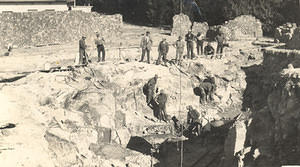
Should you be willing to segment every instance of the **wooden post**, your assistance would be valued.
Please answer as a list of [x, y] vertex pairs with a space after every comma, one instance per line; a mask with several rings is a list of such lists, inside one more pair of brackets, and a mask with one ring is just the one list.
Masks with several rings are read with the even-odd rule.
[[74, 0], [74, 7], [76, 7], [76, 0]]
[[[180, 13], [184, 12], [183, 11], [183, 5], [182, 0], [180, 0]], [[300, 1], [300, 0], [299, 0], [299, 1]]]

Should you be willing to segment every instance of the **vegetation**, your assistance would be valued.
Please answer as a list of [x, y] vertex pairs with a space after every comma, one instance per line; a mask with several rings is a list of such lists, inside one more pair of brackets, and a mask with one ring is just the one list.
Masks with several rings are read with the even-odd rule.
[[[286, 22], [295, 22], [300, 24], [300, 7], [299, 0], [183, 0], [183, 13], [189, 15], [192, 20], [199, 21], [207, 21], [210, 25], [223, 24], [224, 21], [232, 19], [240, 15], [249, 14], [255, 16], [263, 22], [263, 31], [268, 34], [273, 33], [274, 28]], [[180, 0], [77, 0], [77, 3], [82, 4], [88, 1], [95, 7], [92, 9], [98, 12], [111, 14], [114, 13], [121, 13], [123, 16], [125, 21], [136, 24], [145, 24], [158, 26], [161, 25], [172, 25], [172, 17], [176, 14], [180, 13]]]

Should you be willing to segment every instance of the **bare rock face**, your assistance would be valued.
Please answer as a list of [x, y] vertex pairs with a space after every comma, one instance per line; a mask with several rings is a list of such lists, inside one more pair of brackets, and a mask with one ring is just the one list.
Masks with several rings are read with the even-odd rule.
[[199, 23], [201, 22], [194, 22], [192, 28], [192, 33], [195, 35], [197, 35], [199, 32], [205, 36], [207, 31], [208, 31], [209, 27], [207, 22]]
[[300, 48], [300, 28], [296, 28], [294, 31], [293, 36], [289, 42], [288, 40], [287, 47], [290, 49], [295, 49], [299, 50]]
[[274, 38], [275, 42], [281, 42], [286, 43], [290, 41], [293, 36], [294, 31], [297, 27], [296, 23], [287, 23], [280, 26], [275, 29]]
[[180, 15], [175, 15], [173, 18], [173, 22], [172, 35], [177, 36], [183, 36], [188, 33], [189, 29], [190, 31], [191, 29], [192, 24], [188, 16], [183, 14], [178, 14]]
[[117, 36], [121, 33], [122, 21], [122, 16], [117, 14], [118, 15], [102, 15], [95, 13], [87, 13], [80, 11], [44, 11], [42, 12], [12, 13], [4, 13], [0, 14], [1, 25], [0, 30], [0, 46], [6, 46], [10, 43], [19, 47], [30, 46], [44, 45], [51, 44], [59, 44], [68, 42], [72, 42], [81, 38], [82, 34], [88, 37], [87, 38], [95, 36], [95, 32], [99, 32], [102, 36], [106, 38], [109, 43], [113, 36]]
[[223, 26], [228, 28], [231, 32], [232, 33], [225, 34], [225, 36], [229, 36], [229, 39], [232, 40], [239, 40], [253, 38], [258, 38], [263, 36], [262, 25], [262, 24], [259, 20], [254, 17], [250, 15], [243, 15], [238, 17], [237, 17], [233, 20], [231, 20], [224, 24]]

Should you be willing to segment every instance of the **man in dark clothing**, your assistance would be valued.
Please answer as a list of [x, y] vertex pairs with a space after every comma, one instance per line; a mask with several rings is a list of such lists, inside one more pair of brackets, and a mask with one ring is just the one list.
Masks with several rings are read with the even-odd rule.
[[189, 106], [187, 107], [188, 113], [187, 118], [187, 122], [189, 126], [189, 128], [190, 134], [198, 136], [200, 135], [202, 126], [200, 121], [199, 119], [200, 115], [198, 111], [191, 106]]
[[95, 43], [97, 47], [98, 55], [98, 61], [96, 62], [100, 62], [101, 60], [101, 52], [102, 54], [102, 61], [105, 61], [105, 51], [104, 42], [105, 44], [104, 38], [100, 38], [100, 37], [99, 33], [96, 33], [96, 37], [98, 38], [95, 39]]
[[190, 29], [187, 35], [186, 33], [185, 40], [187, 43], [187, 57], [191, 59], [192, 59], [194, 55], [193, 52], [194, 43], [193, 42], [195, 38], [195, 37], [192, 33]]
[[205, 45], [204, 52], [204, 53], [206, 56], [210, 55], [214, 55], [215, 50], [214, 49], [211, 45], [211, 44], [209, 41], [206, 47]]
[[201, 33], [200, 31], [197, 35], [197, 39], [196, 37], [197, 41], [197, 54], [199, 55], [200, 50], [201, 52], [201, 56], [203, 53], [203, 48], [204, 38], [203, 40], [204, 37]]
[[222, 33], [218, 33], [218, 34], [215, 39], [217, 42], [217, 54], [221, 54], [220, 57], [221, 59], [222, 55], [225, 41], [225, 39]]
[[81, 37], [83, 38], [79, 40], [79, 62], [77, 63], [82, 64], [86, 64], [87, 62], [87, 58], [86, 53], [87, 55], [86, 50], [87, 46], [85, 41], [86, 37], [84, 36]]
[[167, 41], [166, 42], [166, 38], [162, 38], [164, 39], [159, 43], [158, 50], [159, 54], [158, 59], [156, 65], [162, 64], [161, 63], [161, 57], [163, 61], [165, 66], [166, 66], [167, 59], [166, 57], [169, 50], [169, 45]]
[[142, 37], [141, 41], [140, 46], [142, 49], [142, 56], [140, 62], [143, 62], [144, 60], [145, 55], [147, 52], [147, 61], [149, 65], [150, 63], [150, 53], [152, 45], [152, 41], [153, 42], [150, 36], [150, 32], [148, 31], [147, 31], [145, 36]]
[[156, 86], [158, 77], [157, 73], [153, 78], [150, 79], [144, 87], [143, 90], [144, 88], [144, 93], [146, 96], [146, 101], [148, 106], [152, 107], [154, 106], [150, 104], [153, 103], [154, 97], [155, 97], [156, 89], [157, 89]]
[[158, 119], [161, 121], [162, 120], [166, 122], [167, 122], [166, 108], [167, 96], [164, 91], [165, 90], [161, 90], [159, 95], [157, 95], [156, 99], [158, 106]]

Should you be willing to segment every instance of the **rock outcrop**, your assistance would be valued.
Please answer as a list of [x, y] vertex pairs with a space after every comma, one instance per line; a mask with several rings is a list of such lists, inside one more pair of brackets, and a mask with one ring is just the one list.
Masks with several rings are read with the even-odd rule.
[[188, 16], [184, 14], [178, 14], [180, 15], [175, 15], [173, 18], [173, 22], [172, 35], [177, 36], [182, 36], [184, 37], [191, 28], [192, 24]]
[[108, 42], [114, 37], [120, 35], [123, 22], [122, 20], [122, 16], [118, 14], [114, 15], [102, 15], [95, 13], [88, 13], [80, 11], [45, 11], [41, 12], [13, 13], [0, 13], [0, 20], [1, 24], [0, 29], [0, 46], [2, 47], [11, 44], [16, 47], [33, 46], [52, 44], [58, 44], [75, 41], [81, 38], [82, 34], [88, 37], [87, 38], [95, 36], [95, 32], [99, 32], [102, 36], [106, 38]]
[[297, 27], [296, 23], [285, 23], [287, 24], [283, 24], [283, 25], [276, 28], [274, 34], [274, 38], [275, 42], [281, 42], [286, 43], [290, 41], [293, 36], [294, 31]]
[[243, 16], [239, 16], [234, 19], [229, 21], [223, 25], [225, 27], [229, 29], [231, 31], [230, 32], [226, 30], [224, 36], [230, 40], [239, 40], [255, 38], [259, 38], [263, 36], [262, 25], [262, 23], [257, 19], [253, 16], [249, 15], [241, 15]]
[[199, 32], [205, 36], [209, 28], [208, 24], [206, 23], [208, 22], [199, 23], [201, 22], [194, 22], [192, 28], [192, 33], [195, 35], [197, 35]]
[[296, 28], [294, 31], [293, 36], [289, 42], [288, 40], [287, 47], [290, 49], [295, 49], [300, 50], [300, 28]]
[[[262, 64], [243, 68], [246, 73], [247, 88], [244, 93], [244, 109], [251, 112], [249, 118], [245, 119], [244, 126], [246, 125], [246, 138], [241, 139], [235, 138], [235, 133], [229, 134], [227, 139], [230, 144], [233, 138], [236, 143], [239, 139], [242, 143], [234, 146], [239, 146], [236, 151], [236, 147], [225, 146], [225, 150], [229, 150], [225, 156], [225, 161], [230, 163], [224, 166], [236, 166], [238, 156], [233, 154], [239, 151], [245, 166], [255, 167], [256, 166], [264, 166], [269, 167], [274, 166], [279, 167], [288, 164], [300, 164], [298, 157], [300, 153], [300, 135], [299, 131], [300, 109], [300, 95], [300, 81], [299, 77], [300, 71], [300, 52], [295, 50], [289, 50], [269, 48], [264, 50], [264, 60]], [[245, 132], [245, 128], [241, 132]]]

